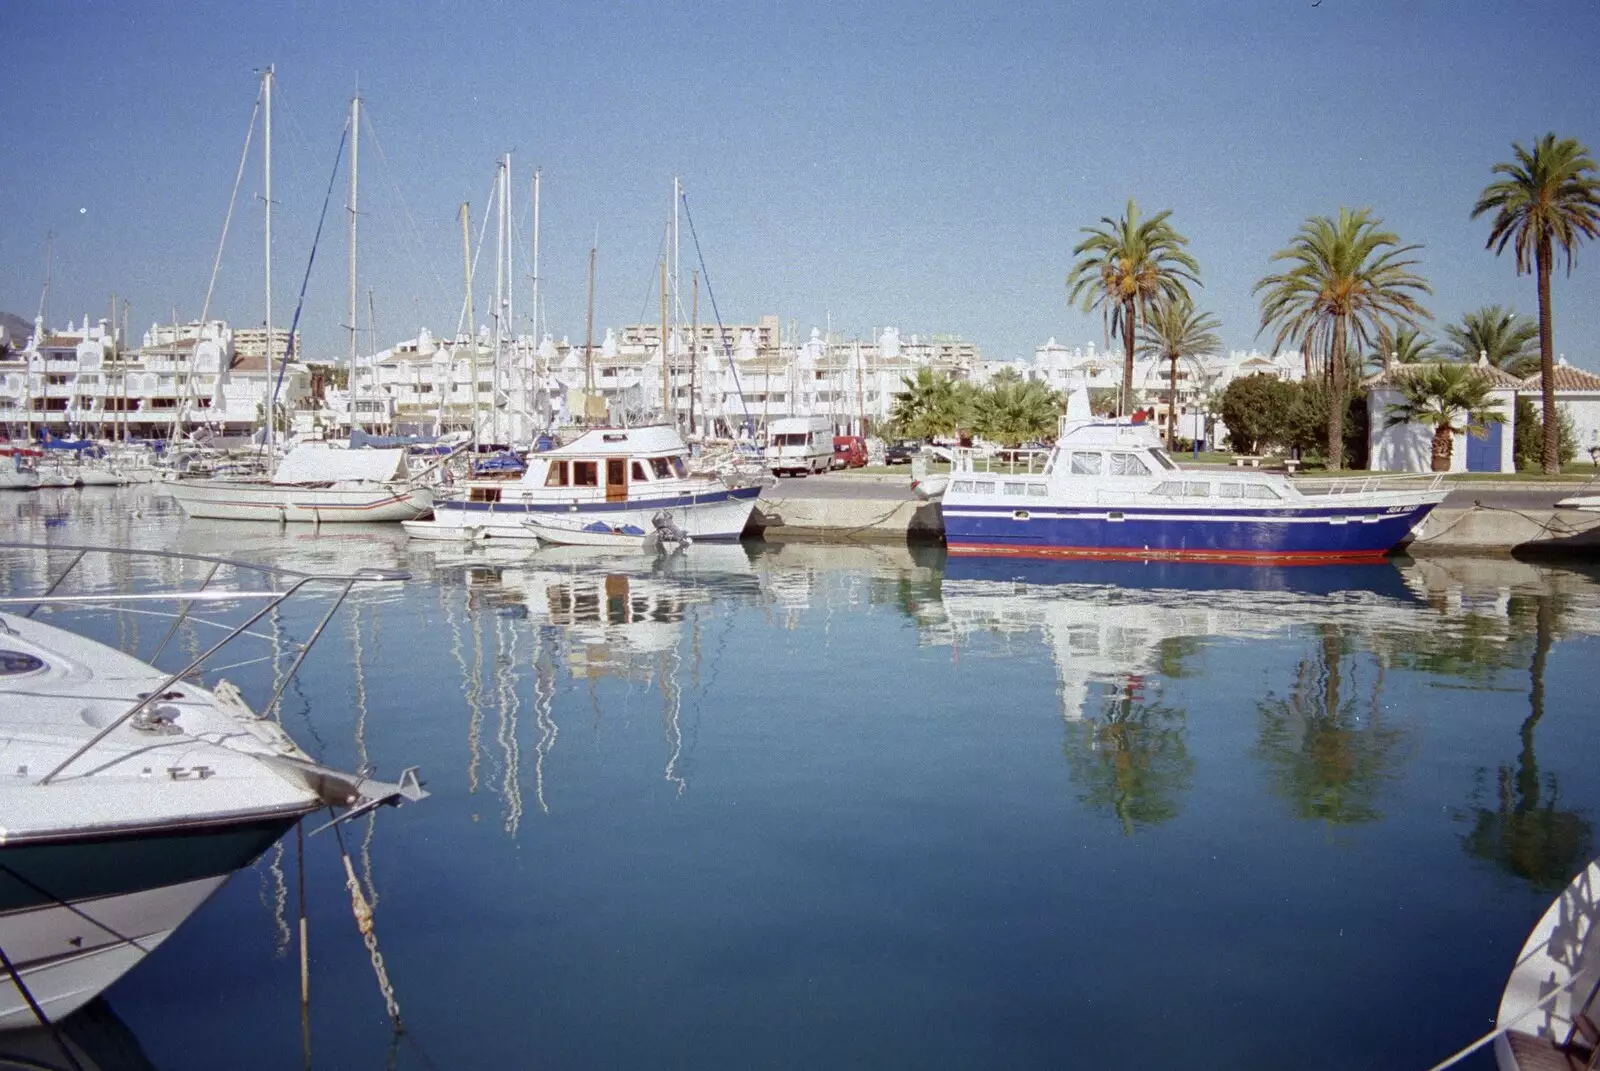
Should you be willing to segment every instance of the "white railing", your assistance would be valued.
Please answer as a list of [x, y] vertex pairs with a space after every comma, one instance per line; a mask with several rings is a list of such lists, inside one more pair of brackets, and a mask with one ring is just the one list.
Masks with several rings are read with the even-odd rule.
[[932, 452], [937, 456], [949, 457], [952, 473], [986, 473], [1010, 475], [1042, 475], [1046, 470], [1052, 451], [1035, 449], [1000, 450], [990, 454], [982, 454], [971, 448], [934, 448]]
[[1305, 495], [1338, 495], [1361, 494], [1392, 491], [1436, 490], [1444, 485], [1444, 474], [1383, 474], [1330, 478], [1296, 479], [1293, 485]]

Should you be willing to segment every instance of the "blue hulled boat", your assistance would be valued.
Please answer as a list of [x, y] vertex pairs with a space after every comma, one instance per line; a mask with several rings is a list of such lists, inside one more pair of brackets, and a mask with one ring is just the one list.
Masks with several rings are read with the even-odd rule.
[[951, 554], [1193, 559], [1219, 561], [1324, 562], [1378, 560], [1404, 542], [1447, 493], [1440, 477], [1359, 476], [1328, 480], [1295, 480], [1272, 472], [1183, 469], [1168, 456], [1151, 426], [1123, 420], [1064, 419], [1054, 448], [985, 464], [967, 451], [957, 451], [942, 499], [946, 543]]

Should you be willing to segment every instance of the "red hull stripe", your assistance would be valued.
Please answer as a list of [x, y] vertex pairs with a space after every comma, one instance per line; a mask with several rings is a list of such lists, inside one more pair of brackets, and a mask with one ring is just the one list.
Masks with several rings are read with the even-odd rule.
[[1007, 544], [959, 543], [947, 545], [948, 553], [1035, 559], [1076, 558], [1107, 560], [1179, 560], [1225, 562], [1269, 562], [1281, 564], [1310, 564], [1344, 562], [1372, 562], [1386, 560], [1387, 551], [1262, 551], [1242, 549], [1188, 550], [1047, 546], [1022, 546]]

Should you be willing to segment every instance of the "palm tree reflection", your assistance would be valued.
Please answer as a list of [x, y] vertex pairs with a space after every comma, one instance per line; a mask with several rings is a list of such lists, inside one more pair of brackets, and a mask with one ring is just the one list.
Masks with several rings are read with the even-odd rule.
[[1592, 824], [1576, 811], [1561, 808], [1558, 782], [1554, 773], [1540, 774], [1534, 747], [1534, 730], [1544, 714], [1544, 674], [1558, 618], [1554, 598], [1548, 592], [1536, 595], [1535, 640], [1530, 671], [1529, 714], [1520, 727], [1521, 746], [1515, 766], [1502, 763], [1496, 771], [1493, 806], [1481, 806], [1486, 770], [1481, 772], [1471, 811], [1472, 829], [1463, 836], [1463, 846], [1469, 855], [1491, 861], [1512, 875], [1528, 880], [1536, 889], [1555, 890], [1565, 885], [1590, 854]]
[[1194, 763], [1187, 751], [1186, 715], [1183, 711], [1143, 698], [1143, 678], [1131, 676], [1107, 700], [1101, 717], [1087, 717], [1068, 726], [1069, 735], [1064, 748], [1074, 782], [1080, 787], [1079, 801], [1114, 812], [1126, 835], [1131, 835], [1137, 827], [1157, 825], [1178, 815], [1180, 795], [1192, 786]]
[[1376, 800], [1384, 784], [1394, 776], [1403, 758], [1404, 733], [1383, 724], [1379, 704], [1381, 677], [1373, 684], [1368, 702], [1362, 705], [1347, 677], [1345, 638], [1337, 626], [1321, 625], [1315, 652], [1299, 662], [1291, 694], [1280, 698], [1269, 693], [1259, 706], [1260, 732], [1257, 753], [1267, 764], [1269, 790], [1289, 803], [1295, 818], [1321, 820], [1333, 826], [1377, 821], [1383, 817]]

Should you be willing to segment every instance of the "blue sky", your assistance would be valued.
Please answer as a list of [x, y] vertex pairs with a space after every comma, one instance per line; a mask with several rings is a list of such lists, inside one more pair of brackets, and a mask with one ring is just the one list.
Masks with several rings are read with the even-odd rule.
[[[0, 179], [0, 307], [31, 318], [39, 303], [47, 232], [56, 232], [52, 321], [104, 315], [112, 290], [131, 302], [131, 324], [198, 316], [262, 65], [276, 63], [274, 321], [289, 321], [351, 93], [358, 80], [377, 140], [362, 142], [361, 291], [371, 288], [380, 340], [454, 330], [462, 296], [458, 204], [471, 201], [476, 228], [489, 199], [498, 153], [513, 152], [520, 317], [526, 312], [531, 167], [543, 169], [541, 268], [551, 331], [582, 340], [588, 244], [599, 231], [597, 325], [656, 319], [654, 279], [674, 174], [682, 176], [724, 320], [746, 322], [764, 313], [856, 334], [886, 325], [975, 339], [988, 357], [1026, 357], [1045, 338], [1104, 344], [1101, 318], [1068, 307], [1063, 283], [1080, 230], [1135, 198], [1148, 210], [1169, 208], [1203, 268], [1200, 304], [1218, 313], [1229, 346], [1253, 344], [1260, 314], [1250, 289], [1307, 215], [1367, 204], [1421, 254], [1440, 324], [1487, 302], [1534, 312], [1534, 283], [1483, 249], [1489, 226], [1468, 214], [1494, 163], [1549, 129], [1600, 150], [1600, 4], [1577, 2], [1192, 2], [1188, 0], [982, 5], [731, 2], [582, 4], [297, 2], [225, 5], [8, 0], [0, 22], [8, 47], [0, 78], [9, 152]], [[244, 324], [262, 319], [260, 168], [253, 148], [211, 312]], [[345, 179], [340, 179], [301, 318], [307, 356], [345, 353]], [[1600, 369], [1600, 247], [1586, 247], [1554, 288], [1557, 348], [1574, 363]], [[479, 321], [493, 276], [492, 247], [478, 264]], [[684, 227], [684, 290], [693, 251]]]

